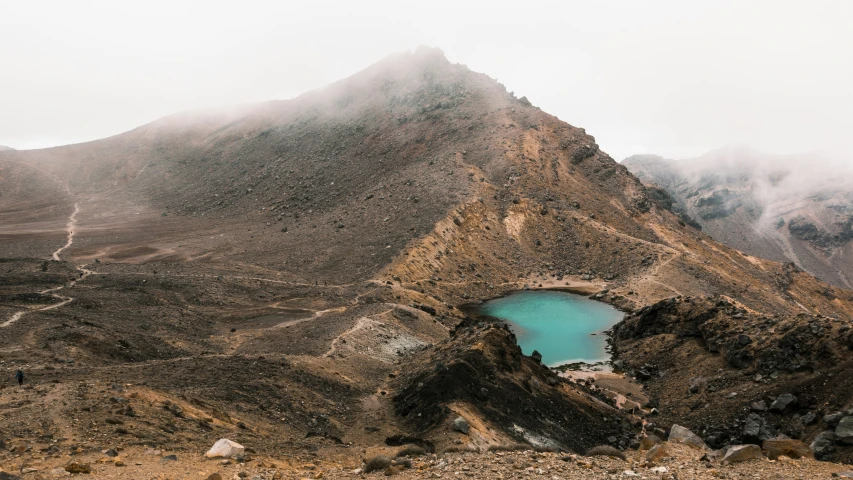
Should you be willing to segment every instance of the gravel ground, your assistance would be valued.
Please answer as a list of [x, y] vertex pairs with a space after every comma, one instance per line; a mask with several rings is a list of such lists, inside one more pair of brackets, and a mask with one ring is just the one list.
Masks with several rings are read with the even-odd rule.
[[[806, 459], [796, 460], [754, 460], [732, 465], [709, 464], [700, 460], [702, 453], [685, 446], [666, 444], [672, 456], [657, 463], [645, 462], [645, 452], [627, 452], [627, 461], [606, 457], [588, 457], [559, 453], [526, 451], [475, 453], [454, 453], [413, 458], [410, 469], [400, 466], [368, 473], [362, 473], [362, 464], [356, 461], [318, 459], [310, 463], [294, 458], [254, 458], [240, 464], [229, 460], [207, 460], [198, 455], [177, 454], [177, 460], [166, 460], [172, 452], [140, 448], [133, 448], [119, 452], [119, 456], [111, 458], [98, 452], [62, 457], [37, 458], [24, 454], [2, 463], [2, 471], [17, 474], [24, 468], [23, 478], [30, 479], [65, 477], [111, 479], [216, 479], [216, 474], [226, 480], [247, 478], [251, 480], [324, 478], [329, 479], [380, 478], [391, 476], [402, 479], [426, 478], [529, 479], [617, 479], [626, 478], [649, 479], [815, 479], [832, 478], [833, 474], [850, 470], [848, 466]], [[89, 465], [92, 473], [71, 475], [63, 468], [73, 462]]]

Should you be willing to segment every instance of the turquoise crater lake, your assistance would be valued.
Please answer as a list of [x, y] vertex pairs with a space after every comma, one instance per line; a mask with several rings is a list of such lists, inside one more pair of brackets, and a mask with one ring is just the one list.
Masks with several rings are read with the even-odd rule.
[[524, 354], [529, 355], [535, 350], [542, 354], [542, 363], [552, 367], [575, 362], [595, 363], [610, 360], [604, 332], [623, 319], [623, 313], [609, 305], [578, 295], [556, 291], [538, 291], [526, 290], [484, 302], [477, 309], [477, 313], [506, 321], [518, 338], [518, 342]]

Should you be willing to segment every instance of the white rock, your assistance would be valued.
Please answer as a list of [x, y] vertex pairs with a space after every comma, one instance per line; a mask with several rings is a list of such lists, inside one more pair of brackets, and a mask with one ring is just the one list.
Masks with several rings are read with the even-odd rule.
[[665, 467], [661, 466], [659, 467], [655, 467], [650, 470], [652, 473], [661, 474], [665, 473], [669, 470]]
[[217, 441], [205, 455], [208, 458], [236, 458], [241, 455], [242, 455], [245, 449], [242, 445], [224, 438]]

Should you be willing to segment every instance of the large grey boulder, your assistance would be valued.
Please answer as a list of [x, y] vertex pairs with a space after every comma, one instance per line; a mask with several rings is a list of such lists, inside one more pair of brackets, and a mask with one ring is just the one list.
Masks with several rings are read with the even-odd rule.
[[835, 434], [836, 442], [843, 444], [853, 444], [853, 416], [847, 416], [842, 418], [835, 429]]
[[732, 446], [726, 449], [726, 452], [721, 462], [725, 464], [737, 463], [750, 460], [764, 458], [762, 450], [758, 445], [750, 444], [742, 445]]
[[708, 448], [704, 441], [701, 438], [685, 427], [675, 424], [671, 428], [668, 441], [677, 443], [681, 443], [697, 449], [707, 450]]
[[818, 434], [810, 445], [810, 448], [816, 457], [823, 458], [835, 451], [835, 434], [831, 429]]

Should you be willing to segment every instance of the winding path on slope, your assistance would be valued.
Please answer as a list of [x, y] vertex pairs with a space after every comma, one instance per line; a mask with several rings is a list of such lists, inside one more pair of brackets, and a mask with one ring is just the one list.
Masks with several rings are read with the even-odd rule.
[[52, 255], [52, 259], [56, 261], [61, 261], [60, 255], [62, 251], [70, 247], [73, 243], [73, 239], [75, 231], [76, 223], [77, 222], [76, 217], [79, 212], [79, 204], [75, 202], [73, 212], [70, 214], [68, 222], [66, 226], [67, 236], [67, 243], [55, 251], [54, 251]]
[[675, 293], [676, 296], [682, 296], [684, 295], [676, 288], [668, 283], [662, 282], [652, 277], [658, 276], [661, 269], [669, 264], [674, 260], [681, 257], [683, 254], [677, 250], [668, 258], [661, 262], [656, 262], [656, 265], [651, 269], [645, 272], [642, 277], [638, 281], [638, 283], [646, 282], [656, 284]]
[[[23, 310], [15, 313], [6, 321], [0, 324], [0, 328], [10, 327], [28, 313], [52, 310], [63, 306], [74, 300], [73, 297], [64, 296], [54, 293], [65, 288], [71, 288], [79, 281], [83, 280], [93, 273], [93, 272], [85, 268], [85, 264], [77, 267], [77, 269], [81, 274], [79, 278], [72, 281], [65, 285], [44, 290], [38, 293], [45, 295], [48, 294], [60, 301], [54, 304], [34, 309]], [[67, 240], [65, 244], [54, 252], [51, 258], [56, 261], [61, 261], [61, 253], [72, 245], [77, 221], [77, 216], [80, 210], [78, 203], [75, 202], [73, 211], [70, 215], [66, 226], [67, 236]]]

